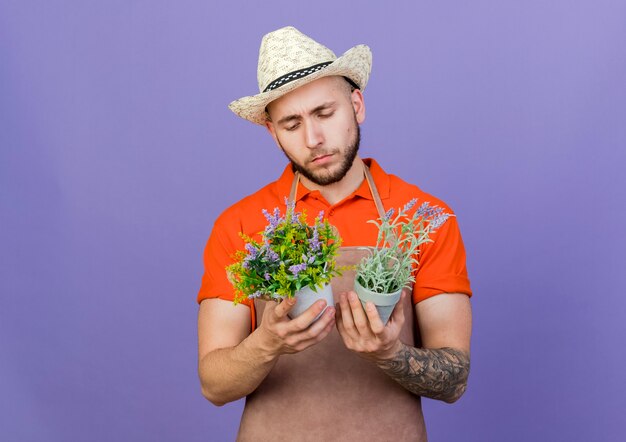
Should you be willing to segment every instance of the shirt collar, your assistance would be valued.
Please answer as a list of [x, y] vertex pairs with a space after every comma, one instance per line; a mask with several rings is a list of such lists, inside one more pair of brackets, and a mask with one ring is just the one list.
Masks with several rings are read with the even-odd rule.
[[[381, 198], [385, 199], [389, 197], [389, 176], [375, 160], [370, 158], [362, 159], [369, 168]], [[295, 176], [291, 164], [288, 164], [279, 178], [275, 183], [279, 198], [288, 197], [290, 193], [293, 180]], [[374, 200], [368, 185], [367, 180], [363, 179], [361, 184], [352, 195], [362, 197], [366, 199]], [[297, 202], [312, 192], [300, 183], [297, 190], [296, 200]]]

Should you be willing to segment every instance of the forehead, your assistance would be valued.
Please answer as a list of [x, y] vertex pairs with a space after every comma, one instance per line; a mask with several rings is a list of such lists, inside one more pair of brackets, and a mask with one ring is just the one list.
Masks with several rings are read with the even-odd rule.
[[283, 114], [304, 112], [330, 101], [335, 101], [345, 96], [344, 89], [344, 85], [345, 81], [340, 77], [324, 77], [300, 87], [273, 101], [267, 106], [267, 110], [275, 117], [279, 118]]

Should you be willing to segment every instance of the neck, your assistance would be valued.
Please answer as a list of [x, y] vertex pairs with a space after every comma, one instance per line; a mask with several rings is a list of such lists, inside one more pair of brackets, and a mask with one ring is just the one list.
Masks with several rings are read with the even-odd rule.
[[300, 181], [307, 189], [319, 191], [329, 204], [333, 205], [344, 199], [355, 191], [361, 184], [364, 178], [363, 167], [365, 167], [359, 156], [357, 155], [351, 167], [343, 178], [339, 181], [330, 185], [322, 186], [314, 183], [301, 175], [300, 177]]

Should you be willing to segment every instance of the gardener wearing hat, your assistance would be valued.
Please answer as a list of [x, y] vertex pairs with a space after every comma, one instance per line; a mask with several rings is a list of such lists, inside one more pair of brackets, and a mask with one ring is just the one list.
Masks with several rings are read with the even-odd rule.
[[455, 217], [449, 218], [420, 250], [420, 261], [411, 290], [406, 289], [389, 322], [384, 327], [375, 310], [364, 310], [352, 289], [354, 274], [350, 271], [332, 281], [336, 307], [328, 306], [318, 321], [313, 321], [327, 305], [321, 300], [292, 321], [287, 314], [293, 306], [292, 299], [277, 303], [254, 300], [234, 306], [234, 294], [224, 269], [244, 244], [239, 234], [255, 235], [266, 226], [261, 210], [281, 206], [286, 196], [296, 203], [297, 210], [315, 214], [322, 210], [340, 233], [343, 241], [338, 260], [339, 265], [355, 265], [363, 256], [362, 246], [375, 246], [377, 230], [366, 221], [378, 218], [383, 210], [400, 207], [415, 197], [451, 211], [443, 202], [395, 176], [387, 174], [373, 159], [361, 159], [358, 154], [360, 138], [359, 127], [365, 120], [364, 90], [371, 70], [371, 52], [367, 46], [356, 46], [337, 59], [333, 52], [290, 26], [265, 35], [261, 45], [258, 67], [259, 94], [234, 101], [230, 107], [238, 116], [265, 127], [290, 161], [280, 178], [225, 210], [216, 221], [205, 251], [205, 271], [198, 296], [199, 374], [204, 396], [218, 406], [247, 396], [237, 440], [427, 440], [420, 399], [421, 395], [453, 403], [464, 393], [468, 378], [471, 325], [470, 289], [465, 262], [465, 252]]

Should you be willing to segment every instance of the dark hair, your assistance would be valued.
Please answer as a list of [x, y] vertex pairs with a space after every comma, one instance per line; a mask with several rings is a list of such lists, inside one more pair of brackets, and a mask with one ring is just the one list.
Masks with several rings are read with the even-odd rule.
[[351, 87], [351, 92], [352, 92], [356, 89], [360, 89], [360, 87], [351, 79], [349, 77], [343, 76], [343, 77], [348, 83]]

